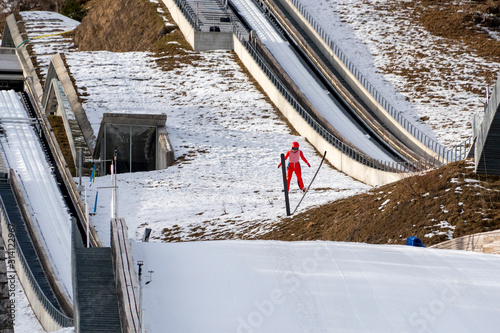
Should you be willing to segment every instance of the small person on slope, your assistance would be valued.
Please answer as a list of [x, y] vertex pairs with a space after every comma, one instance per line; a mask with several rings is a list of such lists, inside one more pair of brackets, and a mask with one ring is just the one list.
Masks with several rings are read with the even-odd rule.
[[[299, 142], [292, 142], [292, 149], [287, 152], [285, 156], [285, 160], [289, 158], [289, 162], [287, 168], [287, 180], [288, 192], [290, 187], [290, 183], [293, 173], [295, 172], [298, 182], [299, 188], [304, 192], [306, 191], [306, 187], [304, 186], [301, 174], [301, 167], [299, 162], [301, 158], [310, 168], [311, 166], [304, 156], [301, 150], [299, 150]], [[277, 167], [280, 168], [281, 166], [281, 161]]]

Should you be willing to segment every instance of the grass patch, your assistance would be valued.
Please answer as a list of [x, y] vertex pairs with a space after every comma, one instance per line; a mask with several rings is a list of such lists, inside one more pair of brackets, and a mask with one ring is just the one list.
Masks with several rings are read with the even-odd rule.
[[70, 145], [66, 134], [62, 117], [58, 116], [48, 116], [48, 119], [58, 143], [63, 155], [67, 165], [72, 175], [76, 177], [76, 172], [75, 163], [71, 151]]

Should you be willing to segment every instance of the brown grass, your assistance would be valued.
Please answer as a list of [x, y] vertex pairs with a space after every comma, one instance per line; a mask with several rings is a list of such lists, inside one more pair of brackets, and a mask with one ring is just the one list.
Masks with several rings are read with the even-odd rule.
[[500, 1], [496, 0], [478, 1], [461, 1], [459, 5], [454, 1], [432, 0], [422, 0], [417, 2], [419, 5], [416, 9], [414, 18], [418, 19], [427, 30], [436, 35], [452, 40], [460, 41], [469, 47], [468, 51], [495, 62], [500, 62], [500, 42], [491, 38], [482, 28], [487, 28], [494, 31], [500, 32]]
[[72, 175], [76, 175], [76, 169], [68, 139], [66, 134], [62, 117], [58, 116], [48, 116], [48, 119], [63, 155], [65, 160]]

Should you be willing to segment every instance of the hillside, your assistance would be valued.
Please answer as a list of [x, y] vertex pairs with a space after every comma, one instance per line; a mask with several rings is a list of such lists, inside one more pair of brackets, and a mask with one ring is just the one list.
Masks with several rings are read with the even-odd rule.
[[[471, 233], [493, 230], [497, 228], [498, 214], [497, 206], [499, 185], [498, 177], [479, 177], [472, 172], [470, 161], [452, 164], [440, 169], [375, 189], [365, 194], [355, 196], [309, 210], [274, 224], [272, 232], [258, 236], [258, 238], [286, 240], [312, 240], [316, 239], [365, 242], [372, 243], [402, 243], [407, 236], [418, 235], [427, 244], [437, 243], [452, 235], [456, 237]], [[88, 2], [88, 13], [75, 33], [75, 42], [81, 50], [105, 50], [118, 52], [147, 50], [167, 56], [159, 58], [165, 70], [169, 70], [179, 63], [193, 63], [199, 56], [191, 50], [176, 27], [169, 23], [167, 28], [163, 27], [162, 19], [173, 22], [165, 9], [160, 4], [142, 0], [129, 0], [119, 3], [109, 0], [93, 1]], [[414, 17], [427, 27], [430, 33], [454, 40], [459, 40], [467, 45], [475, 52], [479, 49], [488, 51], [492, 61], [499, 56], [497, 49], [500, 42], [485, 34], [482, 24], [495, 33], [498, 29], [498, 1], [477, 1], [460, 3], [460, 11], [456, 6], [444, 1], [419, 1]], [[236, 234], [219, 231], [206, 235], [198, 229], [192, 231], [191, 239], [257, 238], [252, 231], [254, 226], [250, 223], [246, 232]], [[165, 229], [163, 234], [162, 241], [181, 241], [174, 230]], [[432, 104], [436, 97], [424, 89], [418, 89], [419, 96]], [[452, 17], [457, 26], [450, 30], [446, 24], [437, 24], [443, 21], [443, 17]], [[491, 80], [494, 73], [480, 73], [485, 75], [485, 80]], [[399, 75], [415, 76], [414, 72], [408, 72]], [[471, 28], [471, 22], [479, 23]], [[478, 17], [486, 17], [482, 22]], [[460, 19], [455, 15], [462, 15]]]
[[479, 176], [473, 172], [474, 165], [469, 160], [450, 164], [439, 169], [404, 179], [394, 183], [372, 189], [367, 193], [344, 199], [320, 207], [314, 208], [282, 221], [275, 230], [258, 238], [293, 241], [302, 240], [327, 240], [361, 242], [380, 244], [403, 244], [407, 237], [417, 235], [428, 246], [448, 239], [449, 236], [458, 237], [474, 233], [494, 230], [500, 228], [500, 176]]

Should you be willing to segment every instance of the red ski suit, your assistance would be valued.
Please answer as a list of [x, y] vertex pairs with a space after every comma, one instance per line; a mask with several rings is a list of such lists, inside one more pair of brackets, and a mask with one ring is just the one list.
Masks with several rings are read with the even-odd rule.
[[[310, 168], [310, 165], [304, 156], [301, 150], [294, 151], [289, 149], [285, 156], [285, 160], [289, 158], [289, 162], [287, 168], [287, 185], [289, 190], [290, 186], [290, 182], [293, 174], [295, 172], [297, 179], [300, 190], [304, 190], [304, 186], [301, 174], [301, 168], [299, 162], [301, 158]], [[278, 166], [278, 168], [281, 167], [281, 161]]]

